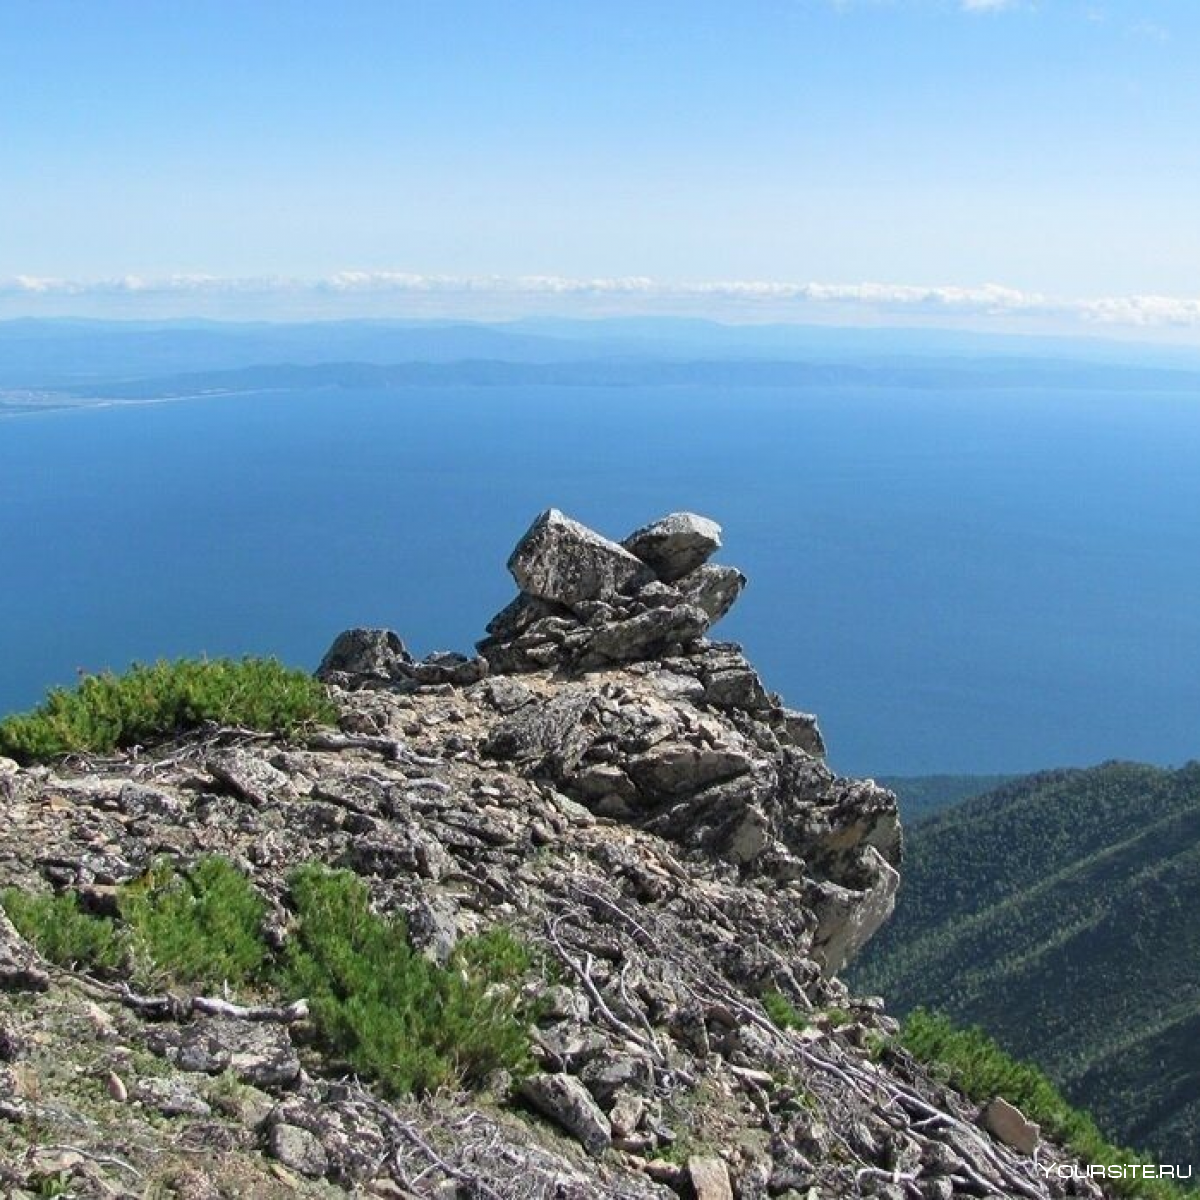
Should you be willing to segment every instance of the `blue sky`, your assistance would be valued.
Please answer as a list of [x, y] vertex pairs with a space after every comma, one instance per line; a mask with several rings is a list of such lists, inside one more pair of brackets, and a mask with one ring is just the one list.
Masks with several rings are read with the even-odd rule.
[[800, 0], [502, 3], [238, 0], [6, 0], [0, 14], [0, 313], [384, 314], [683, 311], [742, 319], [936, 320], [1002, 327], [1126, 329], [1200, 340], [1200, 76], [1200, 6], [1193, 0]]

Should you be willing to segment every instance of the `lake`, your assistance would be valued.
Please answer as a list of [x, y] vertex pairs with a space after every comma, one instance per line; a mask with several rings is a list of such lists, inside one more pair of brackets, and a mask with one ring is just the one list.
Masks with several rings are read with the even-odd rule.
[[672, 509], [694, 509], [724, 524], [723, 559], [748, 573], [748, 590], [715, 635], [742, 642], [765, 678], [792, 705], [819, 713], [835, 767], [856, 773], [1009, 772], [1122, 757], [1177, 764], [1200, 752], [1200, 397], [1013, 390], [951, 392], [672, 388], [500, 388], [258, 394], [0, 419], [0, 545], [6, 574], [0, 600], [0, 713], [34, 704], [48, 685], [90, 670], [168, 655], [269, 653], [311, 667], [341, 628], [370, 623], [394, 627], [415, 652], [468, 648], [515, 590], [503, 562], [538, 511], [552, 504], [614, 537]]

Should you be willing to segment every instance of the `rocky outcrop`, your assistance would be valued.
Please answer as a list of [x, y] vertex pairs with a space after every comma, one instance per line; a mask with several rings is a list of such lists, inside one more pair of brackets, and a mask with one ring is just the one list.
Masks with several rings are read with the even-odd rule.
[[[876, 1000], [851, 997], [836, 974], [891, 910], [902, 849], [893, 795], [871, 783], [840, 778], [827, 765], [815, 718], [784, 706], [735, 646], [706, 636], [746, 583], [737, 569], [706, 561], [720, 545], [720, 529], [704, 518], [674, 513], [617, 543], [551, 510], [536, 521], [509, 563], [521, 594], [491, 622], [477, 657], [441, 654], [416, 662], [394, 632], [356, 629], [338, 637], [319, 670], [340, 710], [339, 725], [293, 741], [214, 729], [131, 756], [0, 771], [0, 883], [32, 890], [72, 889], [91, 912], [112, 912], [114, 889], [164, 855], [186, 862], [219, 853], [248, 872], [267, 905], [267, 941], [287, 945], [289, 872], [313, 859], [357, 872], [380, 911], [404, 915], [413, 947], [444, 964], [460, 939], [501, 923], [531, 946], [536, 964], [523, 985], [532, 1002], [532, 1070], [522, 1078], [493, 1077], [482, 1094], [387, 1100], [318, 1052], [302, 997], [274, 1008], [231, 994], [139, 996], [122, 982], [49, 966], [0, 915], [0, 1188], [26, 1197], [63, 1172], [77, 1195], [432, 1196], [593, 1198], [919, 1196], [1064, 1194], [1013, 1147], [1012, 1133], [933, 1079], [887, 1040], [896, 1027]], [[768, 992], [796, 1018], [777, 1025], [762, 1003]]]
[[[739, 596], [746, 579], [737, 569], [706, 562], [720, 544], [720, 527], [705, 518], [678, 512], [646, 526], [616, 545], [551, 509], [523, 537], [508, 565], [523, 593], [493, 621], [479, 651], [495, 668], [542, 675], [541, 686], [492, 727], [482, 747], [486, 754], [553, 783], [600, 814], [621, 818], [777, 884], [802, 887], [814, 924], [809, 942], [815, 958], [829, 973], [841, 968], [893, 910], [901, 845], [894, 797], [874, 784], [841, 782], [820, 760], [824, 749], [814, 718], [786, 709], [734, 645], [707, 641], [703, 636]], [[644, 566], [630, 565], [631, 554], [641, 554]]]
[[520, 542], [507, 564], [522, 593], [487, 626], [489, 635], [477, 648], [495, 672], [508, 673], [534, 672], [553, 667], [582, 670], [665, 657], [691, 647], [734, 604], [746, 581], [736, 569], [705, 564], [708, 556], [720, 544], [717, 524], [692, 514], [674, 514], [631, 535], [622, 547], [551, 508], [539, 516]]

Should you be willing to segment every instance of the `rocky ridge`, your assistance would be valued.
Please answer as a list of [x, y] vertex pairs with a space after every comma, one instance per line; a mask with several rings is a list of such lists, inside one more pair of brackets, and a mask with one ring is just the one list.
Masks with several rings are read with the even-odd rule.
[[[992, 1121], [887, 1042], [896, 1029], [877, 999], [852, 997], [836, 975], [892, 910], [902, 849], [894, 796], [871, 782], [838, 778], [827, 766], [816, 720], [771, 694], [737, 647], [705, 636], [743, 591], [743, 574], [708, 561], [721, 543], [714, 521], [676, 513], [615, 543], [551, 509], [536, 520], [508, 561], [520, 595], [490, 623], [475, 655], [435, 654], [417, 662], [392, 631], [353, 629], [337, 638], [319, 669], [340, 710], [340, 724], [293, 743], [243, 730], [214, 729], [123, 756], [24, 769], [0, 763], [0, 884], [76, 891], [95, 912], [111, 907], [114, 889], [165, 854], [186, 863], [216, 852], [243, 868], [270, 903], [267, 934], [278, 945], [289, 937], [287, 874], [312, 859], [353, 870], [368, 882], [378, 911], [404, 914], [414, 946], [443, 963], [459, 939], [501, 922], [537, 949], [546, 967], [526, 985], [538, 998], [534, 1074], [493, 1080], [484, 1092], [389, 1101], [319, 1057], [308, 1042], [303, 1002], [255, 1006], [236, 996], [148, 995], [45, 963], [0, 914], [0, 1185], [22, 1197], [56, 1178], [78, 1196], [356, 1195], [467, 1197], [925, 1197], [1094, 1194], [1091, 1183], [1046, 1177], [1027, 1156], [1038, 1135], [1015, 1115]], [[768, 994], [781, 996], [797, 1019], [779, 1025], [762, 1004]]]

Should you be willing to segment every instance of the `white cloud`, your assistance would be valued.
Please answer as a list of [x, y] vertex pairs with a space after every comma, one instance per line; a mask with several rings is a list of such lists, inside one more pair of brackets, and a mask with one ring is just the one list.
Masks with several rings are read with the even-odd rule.
[[971, 12], [993, 12], [1016, 6], [1016, 0], [961, 0], [961, 6], [964, 11]]
[[841, 283], [740, 280], [673, 282], [642, 276], [606, 277], [459, 275], [353, 270], [313, 279], [277, 276], [234, 277], [194, 274], [148, 277], [130, 275], [92, 281], [22, 275], [0, 279], [0, 295], [7, 311], [18, 305], [24, 313], [36, 313], [52, 301], [173, 302], [175, 306], [234, 298], [268, 307], [272, 301], [302, 301], [324, 314], [336, 315], [359, 299], [396, 314], [422, 315], [431, 303], [465, 316], [550, 310], [557, 304], [571, 311], [637, 312], [704, 311], [778, 317], [907, 315], [916, 318], [978, 318], [992, 326], [1019, 318], [1052, 319], [1060, 323], [1141, 329], [1164, 328], [1200, 330], [1200, 297], [1174, 297], [1146, 294], [1084, 298], [1057, 297], [996, 284], [923, 286], [873, 282]]

